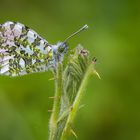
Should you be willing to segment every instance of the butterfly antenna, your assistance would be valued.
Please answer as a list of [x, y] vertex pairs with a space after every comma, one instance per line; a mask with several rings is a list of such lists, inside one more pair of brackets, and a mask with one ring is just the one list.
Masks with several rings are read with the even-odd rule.
[[67, 38], [65, 39], [64, 43], [66, 43], [69, 39], [83, 31], [87, 29], [88, 27], [88, 25], [85, 25], [77, 31], [72, 34]]

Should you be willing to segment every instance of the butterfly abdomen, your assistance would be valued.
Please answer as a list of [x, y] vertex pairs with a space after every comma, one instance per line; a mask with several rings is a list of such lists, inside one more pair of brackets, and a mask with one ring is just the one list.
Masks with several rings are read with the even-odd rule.
[[20, 75], [24, 75], [24, 74], [47, 70], [48, 68], [52, 66], [54, 60], [53, 57], [53, 51], [51, 45], [49, 45], [47, 41], [38, 35], [36, 32], [22, 24], [17, 22], [7, 22], [1, 25], [0, 26], [0, 74], [7, 75], [15, 76]]

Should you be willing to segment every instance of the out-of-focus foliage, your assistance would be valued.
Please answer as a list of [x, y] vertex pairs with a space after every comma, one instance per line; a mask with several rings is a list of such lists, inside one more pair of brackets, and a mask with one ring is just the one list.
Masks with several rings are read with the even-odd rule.
[[[27, 25], [35, 30], [52, 44], [53, 44], [60, 40], [63, 40], [75, 30], [85, 24], [89, 25], [89, 30], [74, 38], [69, 42], [70, 48], [74, 48], [79, 43], [92, 52], [98, 59], [96, 68], [102, 78], [101, 80], [93, 78], [88, 86], [85, 97], [82, 102], [86, 105], [79, 111], [76, 119], [74, 129], [80, 140], [125, 140], [140, 140], [140, 114], [139, 110], [140, 106], [140, 78], [139, 74], [140, 68], [139, 58], [140, 48], [139, 38], [140, 28], [140, 2], [137, 0], [132, 1], [128, 0], [76, 0], [59, 0], [61, 1], [51, 0], [0, 0], [0, 23], [10, 20], [13, 21], [18, 21]], [[12, 78], [0, 76], [0, 140], [43, 140], [48, 138], [48, 122], [50, 115], [47, 110], [52, 108], [52, 100], [48, 99], [48, 97], [53, 95], [54, 89], [53, 81], [48, 80], [53, 76], [51, 72], [39, 73], [16, 78]], [[72, 135], [71, 140], [75, 139]]]

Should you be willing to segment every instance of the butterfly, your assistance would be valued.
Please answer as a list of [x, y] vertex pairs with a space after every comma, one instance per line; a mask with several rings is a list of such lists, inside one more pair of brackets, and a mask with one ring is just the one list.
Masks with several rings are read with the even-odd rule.
[[88, 28], [87, 24], [81, 28], [76, 32], [75, 32], [70, 36], [63, 42], [59, 42], [54, 45], [49, 44], [48, 42], [37, 33], [33, 30], [23, 24], [16, 22], [15, 22], [8, 21], [0, 25], [0, 75], [15, 76], [25, 75], [26, 74], [38, 72], [42, 72], [46, 71], [51, 68], [54, 69], [56, 68], [57, 64], [62, 62], [63, 60], [64, 54], [67, 53], [68, 47], [67, 41], [72, 37], [82, 31]]

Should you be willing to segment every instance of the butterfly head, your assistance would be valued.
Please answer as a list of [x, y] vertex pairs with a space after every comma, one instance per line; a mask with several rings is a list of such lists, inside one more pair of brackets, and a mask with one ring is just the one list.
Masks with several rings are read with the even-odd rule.
[[53, 52], [55, 55], [59, 55], [67, 53], [68, 47], [67, 43], [65, 42], [66, 43], [62, 42], [58, 42], [57, 44], [53, 45], [52, 44]]
[[58, 53], [62, 53], [63, 54], [67, 53], [68, 48], [68, 44], [65, 42], [59, 42], [57, 43], [58, 49]]
[[74, 36], [87, 29], [88, 27], [89, 26], [85, 25], [77, 31], [72, 34], [67, 38], [66, 38], [64, 42], [59, 42], [55, 45], [52, 45], [54, 56], [55, 54], [55, 59], [59, 61], [62, 60], [63, 57], [65, 53], [67, 53], [68, 48], [68, 44], [67, 43], [69, 40], [70, 39]]
[[61, 42], [56, 43], [58, 44], [52, 45], [52, 46], [54, 57], [56, 61], [57, 62], [61, 62], [63, 59], [64, 54], [66, 54], [68, 49], [68, 47], [67, 43]]

